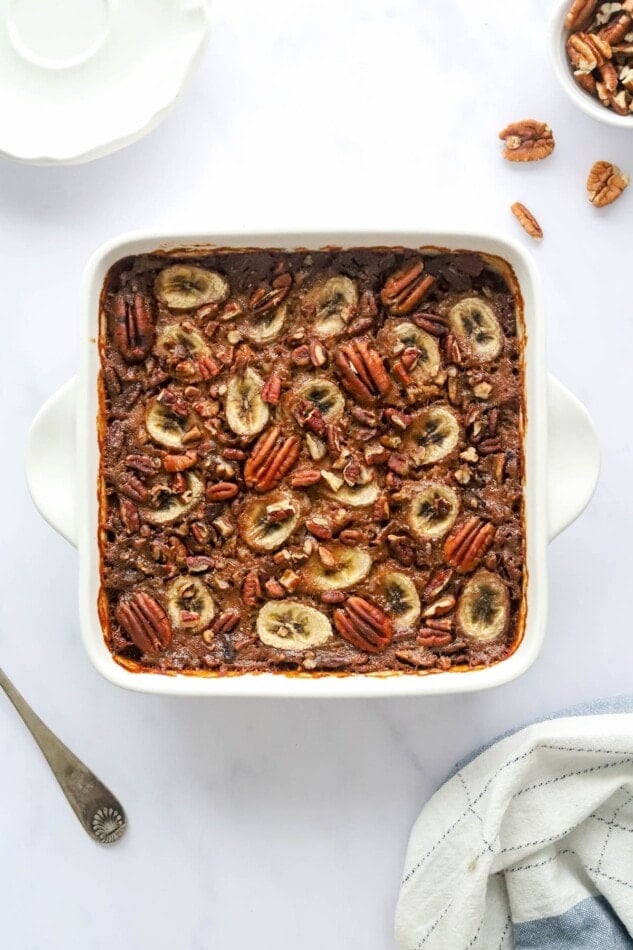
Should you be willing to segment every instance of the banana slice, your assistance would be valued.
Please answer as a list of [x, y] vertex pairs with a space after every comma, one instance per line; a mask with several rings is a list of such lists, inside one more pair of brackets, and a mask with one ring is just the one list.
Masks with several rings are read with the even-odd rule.
[[304, 587], [310, 591], [322, 591], [348, 588], [356, 584], [367, 576], [371, 568], [372, 561], [370, 555], [364, 550], [349, 547], [337, 542], [332, 542], [327, 545], [327, 550], [334, 560], [336, 566], [326, 566], [317, 552], [310, 557], [303, 567], [302, 575]]
[[286, 305], [284, 304], [271, 311], [257, 318], [252, 317], [252, 322], [246, 325], [245, 330], [248, 337], [253, 341], [259, 343], [267, 343], [273, 340], [278, 336], [282, 329], [286, 318]]
[[167, 359], [178, 357], [183, 360], [189, 358], [197, 358], [210, 355], [210, 351], [202, 336], [196, 331], [192, 329], [185, 329], [181, 324], [170, 324], [159, 333], [155, 346], [155, 352], [160, 358]]
[[407, 431], [405, 444], [409, 451], [411, 459], [414, 465], [433, 464], [448, 455], [457, 445], [460, 434], [459, 424], [454, 414], [448, 409], [441, 407], [433, 407], [421, 413]]
[[344, 483], [339, 490], [333, 496], [337, 502], [353, 507], [362, 507], [370, 505], [374, 503], [380, 494], [379, 488], [375, 482], [371, 481], [365, 484], [358, 483], [352, 487]]
[[480, 641], [488, 641], [499, 638], [507, 631], [510, 613], [509, 593], [506, 586], [498, 575], [484, 570], [477, 572], [465, 585], [458, 602], [456, 614], [458, 627], [464, 635]]
[[500, 325], [492, 308], [489, 304], [478, 298], [473, 297], [464, 299], [451, 308], [448, 316], [451, 330], [465, 354], [476, 360], [484, 362], [495, 359], [501, 351], [503, 344], [503, 335]]
[[329, 424], [335, 422], [343, 415], [345, 408], [344, 398], [339, 388], [333, 383], [327, 379], [315, 378], [300, 386], [297, 392], [298, 398], [305, 400], [318, 408], [324, 420]]
[[256, 623], [257, 636], [265, 645], [286, 651], [301, 651], [322, 646], [333, 636], [330, 622], [326, 615], [312, 607], [303, 604], [297, 601], [273, 601], [265, 604], [259, 612]]
[[420, 352], [417, 362], [410, 374], [417, 381], [427, 380], [437, 375], [440, 368], [440, 356], [439, 347], [436, 339], [420, 328], [409, 322], [403, 322], [396, 325], [393, 329], [394, 334], [398, 341], [406, 347], [416, 347]]
[[203, 630], [214, 617], [215, 607], [210, 591], [200, 579], [192, 575], [184, 575], [175, 578], [167, 587], [166, 594], [167, 612], [173, 629], [193, 633]]
[[315, 321], [311, 331], [317, 336], [323, 338], [334, 336], [342, 332], [355, 313], [358, 302], [358, 293], [356, 285], [349, 277], [339, 275], [331, 278], [319, 287], [314, 289], [309, 297], [315, 306]]
[[184, 475], [187, 485], [186, 491], [179, 495], [166, 495], [159, 508], [142, 508], [140, 513], [144, 521], [157, 525], [162, 525], [175, 522], [189, 513], [203, 498], [204, 488], [202, 480], [192, 472], [185, 472]]
[[244, 540], [253, 550], [263, 553], [273, 551], [281, 547], [296, 528], [301, 510], [301, 506], [298, 500], [285, 492], [275, 492], [250, 501], [245, 507], [239, 518], [239, 531]]
[[391, 617], [393, 630], [402, 630], [412, 627], [420, 616], [421, 608], [419, 596], [412, 579], [403, 573], [386, 570], [378, 576], [379, 591], [378, 597], [382, 602], [386, 611]]
[[267, 403], [263, 401], [261, 394], [264, 382], [252, 367], [248, 367], [242, 376], [234, 376], [229, 382], [226, 396], [225, 409], [227, 423], [234, 433], [244, 436], [252, 436], [262, 431], [269, 419], [269, 409]]
[[169, 309], [183, 311], [194, 309], [208, 303], [220, 303], [228, 298], [230, 290], [228, 281], [217, 272], [196, 266], [183, 264], [177, 264], [166, 268], [159, 273], [154, 284], [154, 292], [159, 301]]
[[409, 505], [407, 516], [408, 523], [415, 536], [424, 540], [429, 540], [442, 537], [447, 534], [455, 522], [459, 509], [459, 501], [456, 492], [448, 486], [438, 482], [433, 482], [427, 484], [416, 492]]
[[194, 413], [190, 413], [185, 419], [172, 412], [164, 405], [155, 399], [148, 405], [145, 415], [145, 428], [152, 439], [159, 444], [168, 448], [184, 448], [185, 444], [183, 440], [187, 432], [197, 424], [198, 418]]

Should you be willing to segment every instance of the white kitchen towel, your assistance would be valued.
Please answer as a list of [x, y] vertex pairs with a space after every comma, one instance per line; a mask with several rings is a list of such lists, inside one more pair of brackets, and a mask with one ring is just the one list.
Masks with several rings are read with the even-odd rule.
[[[502, 950], [506, 948], [550, 950], [618, 950], [633, 947], [633, 711], [558, 718], [534, 724], [495, 743], [456, 771], [425, 806], [411, 832], [396, 915], [396, 939], [402, 950]], [[616, 708], [633, 708], [621, 702]]]

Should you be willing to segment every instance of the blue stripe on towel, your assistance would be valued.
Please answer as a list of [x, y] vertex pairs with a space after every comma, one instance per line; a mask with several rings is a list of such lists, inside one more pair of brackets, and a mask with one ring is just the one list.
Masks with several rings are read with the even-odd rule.
[[633, 941], [607, 902], [603, 897], [588, 897], [561, 915], [513, 925], [513, 933], [516, 950], [632, 950]]

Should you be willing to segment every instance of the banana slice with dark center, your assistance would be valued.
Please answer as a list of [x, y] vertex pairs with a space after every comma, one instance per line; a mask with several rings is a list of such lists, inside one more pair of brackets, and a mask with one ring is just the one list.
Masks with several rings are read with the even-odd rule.
[[184, 328], [181, 324], [169, 324], [158, 335], [155, 346], [155, 352], [160, 358], [172, 360], [176, 359], [185, 360], [191, 358], [205, 357], [210, 355], [210, 350], [203, 338], [196, 330]]
[[397, 340], [406, 347], [416, 347], [420, 352], [417, 361], [410, 374], [415, 380], [426, 380], [432, 378], [438, 373], [440, 366], [440, 356], [439, 347], [436, 339], [420, 328], [409, 322], [403, 322], [396, 325], [393, 330]]
[[166, 592], [167, 612], [173, 629], [193, 633], [203, 630], [214, 617], [215, 609], [214, 602], [210, 592], [204, 583], [198, 578], [192, 575], [184, 575], [175, 578], [168, 586]]
[[284, 326], [286, 315], [286, 303], [258, 317], [251, 317], [249, 323], [245, 326], [245, 331], [248, 337], [253, 341], [257, 343], [268, 343], [275, 339], [279, 334]]
[[463, 299], [452, 307], [448, 314], [451, 330], [464, 354], [478, 361], [485, 362], [495, 359], [500, 353], [503, 345], [503, 333], [497, 318], [491, 306], [477, 297]]
[[412, 627], [420, 616], [421, 608], [419, 595], [413, 581], [405, 574], [398, 572], [387, 570], [378, 576], [379, 591], [378, 596], [391, 619], [394, 630], [403, 630]]
[[457, 517], [459, 510], [459, 501], [456, 492], [448, 486], [438, 482], [433, 482], [425, 485], [415, 493], [409, 504], [407, 518], [409, 526], [416, 537], [425, 540], [440, 538], [447, 534], [452, 527]]
[[239, 531], [244, 540], [253, 550], [263, 553], [276, 550], [282, 546], [294, 531], [298, 523], [301, 509], [299, 500], [284, 492], [277, 492], [253, 500], [247, 503], [239, 518]]
[[332, 628], [328, 617], [319, 610], [296, 601], [273, 601], [265, 604], [259, 612], [256, 623], [257, 636], [265, 645], [285, 651], [301, 651], [322, 646], [332, 637]]
[[298, 398], [304, 400], [318, 408], [324, 420], [329, 424], [335, 422], [343, 415], [345, 408], [344, 398], [339, 388], [332, 382], [327, 379], [319, 378], [314, 378], [300, 386], [297, 392]]
[[177, 264], [166, 268], [159, 273], [154, 284], [154, 291], [157, 298], [162, 304], [172, 310], [184, 311], [195, 309], [205, 304], [223, 302], [229, 295], [230, 290], [228, 281], [220, 273], [197, 266], [184, 264]]
[[303, 584], [308, 591], [323, 591], [349, 588], [361, 581], [369, 574], [372, 562], [369, 553], [359, 548], [352, 548], [337, 542], [330, 542], [327, 546], [327, 551], [330, 556], [326, 565], [318, 551], [314, 553], [304, 565], [302, 572]]
[[459, 424], [454, 414], [446, 408], [440, 407], [433, 407], [421, 413], [407, 430], [405, 444], [415, 465], [432, 464], [442, 459], [454, 450], [459, 440], [460, 433]]
[[187, 485], [186, 491], [179, 495], [165, 493], [157, 508], [141, 508], [140, 513], [144, 521], [157, 525], [162, 525], [172, 523], [186, 516], [203, 499], [204, 487], [202, 480], [192, 472], [185, 472], [184, 475]]
[[232, 377], [228, 385], [225, 404], [226, 420], [232, 431], [238, 435], [251, 436], [261, 432], [268, 422], [269, 416], [269, 409], [267, 404], [262, 398], [263, 380], [252, 367], [248, 367], [243, 374]]
[[196, 426], [199, 420], [195, 413], [191, 413], [185, 418], [177, 415], [155, 399], [148, 404], [145, 415], [145, 427], [152, 440], [167, 448], [184, 448], [186, 444], [184, 440], [188, 432]]
[[309, 296], [315, 307], [315, 320], [311, 331], [317, 336], [323, 338], [334, 336], [342, 332], [355, 314], [358, 303], [358, 292], [355, 282], [348, 277], [340, 275], [331, 278], [318, 288]]
[[466, 636], [479, 641], [488, 641], [500, 638], [508, 629], [510, 613], [510, 605], [508, 589], [499, 576], [488, 571], [480, 570], [465, 585], [457, 605], [456, 613], [458, 629]]

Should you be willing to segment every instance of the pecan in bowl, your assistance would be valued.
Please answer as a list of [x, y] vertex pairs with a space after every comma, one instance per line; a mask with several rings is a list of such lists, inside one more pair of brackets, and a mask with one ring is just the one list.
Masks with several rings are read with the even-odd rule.
[[553, 59], [558, 78], [570, 98], [589, 114], [602, 121], [621, 126], [631, 125], [633, 110], [633, 0], [620, 0], [616, 2], [600, 2], [596, 0], [573, 0], [564, 4], [553, 21], [551, 35]]

